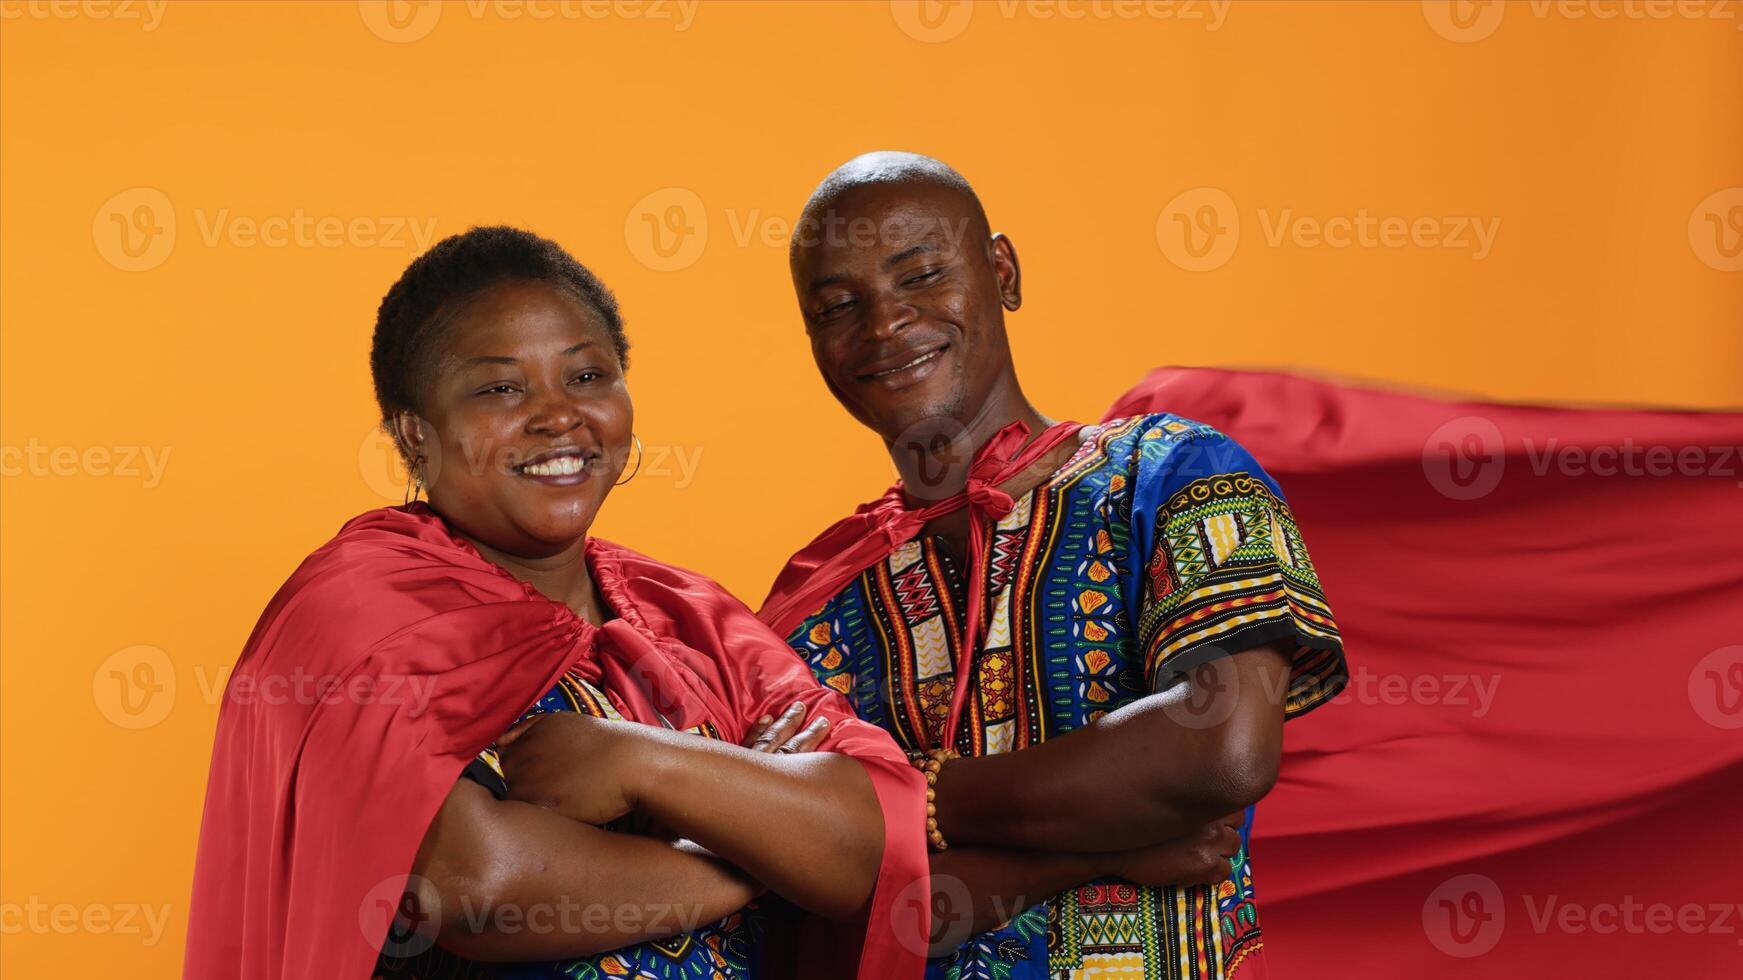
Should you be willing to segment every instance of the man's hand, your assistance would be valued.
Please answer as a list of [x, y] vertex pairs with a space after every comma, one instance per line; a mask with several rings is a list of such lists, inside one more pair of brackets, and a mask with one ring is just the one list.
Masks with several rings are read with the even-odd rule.
[[1231, 860], [1241, 849], [1240, 827], [1245, 823], [1245, 811], [1238, 812], [1201, 827], [1198, 831], [1160, 844], [1112, 855], [1113, 874], [1137, 884], [1148, 886], [1178, 885], [1214, 885], [1228, 879], [1232, 874]]
[[812, 751], [827, 735], [829, 723], [827, 717], [819, 716], [800, 729], [805, 710], [804, 702], [794, 702], [777, 719], [766, 715], [757, 720], [746, 735], [745, 747], [761, 752], [793, 753]]
[[648, 763], [651, 739], [639, 736], [636, 724], [599, 719], [573, 712], [541, 713], [511, 728], [497, 743], [509, 798], [551, 809], [584, 823], [602, 826], [631, 812], [637, 804], [636, 786]]

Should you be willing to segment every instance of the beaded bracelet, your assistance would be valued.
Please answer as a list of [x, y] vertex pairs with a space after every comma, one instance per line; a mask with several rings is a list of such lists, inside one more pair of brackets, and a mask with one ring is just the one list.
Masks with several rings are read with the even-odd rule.
[[956, 750], [941, 748], [922, 753], [910, 753], [910, 761], [924, 774], [926, 782], [926, 832], [931, 849], [940, 852], [947, 850], [949, 845], [939, 828], [937, 819], [936, 796], [936, 785], [939, 773], [944, 763], [960, 757]]

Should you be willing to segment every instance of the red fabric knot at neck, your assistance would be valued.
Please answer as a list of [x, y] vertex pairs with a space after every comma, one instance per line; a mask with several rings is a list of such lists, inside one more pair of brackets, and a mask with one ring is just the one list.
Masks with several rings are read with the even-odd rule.
[[967, 672], [982, 635], [985, 561], [991, 537], [990, 525], [1008, 515], [1016, 505], [1011, 495], [998, 488], [1084, 428], [1078, 423], [1057, 423], [1029, 443], [1030, 429], [1023, 422], [1011, 422], [975, 451], [964, 490], [921, 508], [911, 507], [900, 483], [879, 498], [831, 527], [791, 560], [776, 581], [758, 616], [778, 633], [787, 635], [866, 569], [883, 560], [917, 535], [928, 522], [967, 507], [969, 511], [969, 549], [968, 562], [969, 602], [959, 654], [952, 708], [942, 740], [948, 745], [958, 725], [965, 697]]

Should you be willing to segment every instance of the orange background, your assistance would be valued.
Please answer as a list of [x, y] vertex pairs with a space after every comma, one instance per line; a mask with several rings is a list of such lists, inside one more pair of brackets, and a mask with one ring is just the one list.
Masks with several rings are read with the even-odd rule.
[[[1082, 5], [704, 4], [699, 10], [543, 4], [172, 4], [153, 21], [146, 6], [0, 1], [0, 256], [3, 650], [0, 967], [8, 977], [61, 975], [57, 965], [138, 978], [176, 977], [218, 685], [261, 608], [295, 563], [353, 513], [399, 499], [374, 422], [366, 355], [376, 302], [420, 246], [398, 218], [442, 236], [488, 221], [520, 224], [559, 240], [619, 293], [635, 347], [630, 378], [651, 466], [607, 504], [598, 532], [715, 576], [754, 604], [786, 553], [890, 478], [877, 444], [834, 405], [814, 373], [785, 274], [784, 229], [823, 172], [866, 148], [907, 148], [935, 154], [962, 169], [1021, 252], [1027, 305], [1010, 323], [1028, 391], [1054, 417], [1089, 417], [1158, 363], [1289, 366], [1514, 400], [1718, 407], [1743, 405], [1743, 290], [1735, 270], [1743, 186], [1743, 5], [1700, 3], [1697, 16], [1633, 16], [1612, 4]], [[1294, 221], [1360, 215], [1419, 219], [1459, 239], [1453, 216], [1497, 223], [1491, 245], [1327, 246]], [[24, 920], [30, 902], [123, 912], [128, 903], [168, 909], [162, 937]], [[356, 223], [274, 246], [251, 239], [251, 227], [298, 215]], [[1175, 214], [1224, 234], [1220, 265], [1192, 272]], [[153, 699], [125, 701], [118, 676], [155, 683]]]

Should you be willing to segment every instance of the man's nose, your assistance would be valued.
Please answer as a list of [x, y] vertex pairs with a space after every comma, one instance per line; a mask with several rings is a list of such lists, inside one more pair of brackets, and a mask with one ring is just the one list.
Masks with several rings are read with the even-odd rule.
[[875, 301], [867, 322], [870, 335], [873, 339], [883, 341], [894, 337], [918, 318], [918, 310], [911, 304], [898, 298], [889, 298]]

